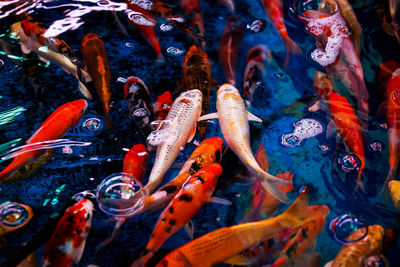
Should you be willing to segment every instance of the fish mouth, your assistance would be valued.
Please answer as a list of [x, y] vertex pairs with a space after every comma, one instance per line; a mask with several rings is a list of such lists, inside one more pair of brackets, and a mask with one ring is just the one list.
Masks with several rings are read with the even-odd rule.
[[181, 95], [183, 98], [196, 99], [201, 101], [201, 100], [203, 96], [202, 92], [198, 89], [192, 89], [192, 90], [185, 92]]

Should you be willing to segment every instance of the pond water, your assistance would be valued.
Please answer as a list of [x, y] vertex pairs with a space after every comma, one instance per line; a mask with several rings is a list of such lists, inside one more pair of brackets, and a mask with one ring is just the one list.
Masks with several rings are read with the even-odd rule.
[[[82, 38], [88, 33], [96, 33], [103, 41], [111, 72], [111, 94], [109, 116], [112, 126], [108, 127], [103, 107], [92, 81], [84, 83], [94, 97], [87, 100], [88, 106], [81, 120], [63, 136], [63, 140], [52, 143], [54, 149], [43, 165], [27, 178], [11, 183], [0, 183], [0, 203], [8, 201], [22, 203], [32, 208], [34, 216], [25, 226], [6, 236], [4, 246], [13, 247], [19, 246], [31, 240], [55, 214], [62, 214], [73, 195], [86, 190], [94, 190], [108, 176], [121, 172], [126, 151], [135, 144], [146, 144], [148, 129], [141, 128], [132, 120], [124, 91], [126, 81], [131, 75], [140, 78], [150, 91], [151, 103], [166, 91], [170, 91], [174, 100], [187, 88], [182, 88], [184, 73], [182, 65], [188, 52], [196, 40], [196, 34], [201, 35], [201, 29], [187, 26], [196, 16], [187, 16], [177, 1], [163, 1], [187, 22], [175, 22], [160, 15], [152, 22], [129, 8], [125, 1], [93, 0], [49, 1], [43, 0], [20, 1], [0, 1], [0, 157], [0, 170], [4, 169], [12, 160], [5, 158], [11, 149], [23, 145], [56, 108], [68, 102], [84, 98], [78, 87], [77, 77], [68, 74], [56, 64], [42, 62], [34, 52], [24, 57], [19, 41], [10, 35], [10, 25], [29, 17], [46, 25], [48, 36], [57, 36], [69, 46], [83, 64]], [[357, 189], [357, 171], [362, 163], [329, 124], [332, 117], [326, 109], [312, 112], [308, 108], [315, 102], [314, 77], [316, 71], [326, 70], [310, 56], [316, 47], [316, 39], [307, 32], [305, 23], [294, 13], [292, 0], [285, 2], [283, 7], [284, 20], [289, 36], [303, 50], [301, 55], [289, 54], [289, 64], [285, 67], [286, 47], [259, 0], [233, 0], [235, 11], [221, 1], [201, 0], [200, 9], [204, 24], [204, 39], [197, 39], [197, 44], [204, 45], [210, 63], [213, 86], [210, 91], [209, 112], [216, 112], [217, 89], [221, 85], [233, 80], [241, 95], [245, 95], [247, 55], [254, 46], [263, 45], [270, 51], [268, 63], [258, 85], [246, 103], [246, 109], [263, 121], [250, 123], [250, 144], [254, 154], [262, 142], [268, 155], [269, 171], [273, 175], [286, 172], [293, 174], [293, 191], [288, 193], [290, 203], [294, 201], [302, 187], [307, 185], [310, 192], [310, 205], [327, 205], [330, 211], [313, 251], [319, 253], [321, 266], [334, 259], [342, 245], [336, 240], [342, 233], [335, 235], [329, 229], [330, 222], [340, 216], [349, 215], [351, 227], [357, 227], [359, 221], [368, 225], [378, 224], [397, 233], [399, 229], [399, 213], [392, 202], [387, 188], [381, 196], [380, 191], [389, 171], [388, 128], [385, 112], [379, 108], [385, 100], [380, 64], [389, 60], [400, 63], [400, 46], [395, 37], [386, 32], [380, 14], [385, 11], [385, 1], [350, 1], [362, 29], [360, 58], [368, 97], [369, 116], [367, 125], [363, 124], [362, 136], [365, 153], [365, 168], [362, 175], [363, 190]], [[96, 252], [96, 247], [112, 233], [115, 222], [94, 202], [92, 225], [79, 266], [128, 266], [143, 252], [161, 211], [146, 212], [127, 220], [113, 241]], [[195, 239], [219, 228], [239, 224], [252, 201], [253, 180], [236, 177], [244, 166], [231, 150], [226, 150], [222, 157], [222, 174], [213, 195], [230, 201], [232, 205], [206, 203], [192, 219]], [[231, 23], [241, 28], [234, 74], [226, 74], [223, 64], [227, 61], [228, 48], [221, 50], [227, 55], [220, 56], [219, 47], [226, 23], [233, 13], [237, 15]], [[192, 142], [186, 145], [164, 176], [162, 186], [178, 174], [182, 166], [202, 139], [198, 130]], [[189, 242], [190, 238], [182, 228], [166, 241], [151, 264], [161, 259], [169, 252]], [[400, 242], [396, 239], [384, 255], [392, 266], [400, 266], [400, 258], [396, 253], [400, 247]], [[223, 136], [217, 119], [209, 119], [204, 138]], [[153, 28], [158, 39], [147, 41], [139, 30]], [[156, 152], [153, 148], [144, 178], [145, 185], [153, 166]], [[357, 98], [345, 91], [344, 94], [358, 113]], [[44, 245], [35, 251], [39, 264], [43, 261], [44, 249]], [[281, 203], [277, 215], [286, 210], [289, 204]], [[133, 26], [132, 20], [149, 26], [142, 28]], [[154, 41], [158, 41], [161, 50], [158, 54]]]

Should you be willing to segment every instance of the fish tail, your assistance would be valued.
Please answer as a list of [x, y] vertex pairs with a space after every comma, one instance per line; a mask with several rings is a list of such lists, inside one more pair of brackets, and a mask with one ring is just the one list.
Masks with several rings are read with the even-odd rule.
[[96, 252], [107, 245], [112, 242], [125, 222], [125, 220], [118, 220], [116, 223], [112, 233], [110, 237], [109, 237], [98, 245], [96, 248]]
[[23, 160], [25, 159], [19, 156], [15, 158], [14, 159], [4, 170], [0, 172], [0, 183], [12, 176], [12, 174], [13, 174], [28, 162], [29, 161]]
[[148, 250], [144, 252], [144, 254], [133, 262], [130, 267], [145, 267], [150, 259], [154, 256], [154, 253]]
[[279, 184], [291, 184], [291, 181], [287, 181], [271, 175], [270, 174], [266, 172], [261, 170], [259, 176], [261, 184], [265, 190], [280, 201], [283, 202], [287, 203], [290, 201], [289, 200], [285, 193], [284, 193], [276, 186]]
[[392, 166], [394, 167], [390, 167], [389, 172], [382, 187], [380, 191], [380, 196], [381, 196], [387, 187], [388, 183], [394, 179], [396, 174], [397, 169], [396, 166]]
[[285, 69], [288, 65], [289, 61], [289, 53], [296, 55], [302, 55], [303, 53], [301, 49], [293, 40], [288, 37], [286, 38], [284, 38], [283, 41], [286, 47], [286, 56], [284, 66]]
[[303, 225], [306, 222], [315, 219], [316, 217], [325, 216], [329, 214], [329, 208], [326, 206], [317, 205], [315, 206], [308, 206], [308, 200], [309, 190], [306, 185], [302, 190], [297, 198], [288, 208], [285, 212], [278, 216], [280, 222], [283, 226], [288, 227], [295, 227]]
[[362, 182], [362, 171], [359, 171], [357, 175], [357, 182], [354, 192], [355, 193], [358, 189], [359, 188], [361, 189], [363, 193], [366, 193], [366, 191], [364, 186]]

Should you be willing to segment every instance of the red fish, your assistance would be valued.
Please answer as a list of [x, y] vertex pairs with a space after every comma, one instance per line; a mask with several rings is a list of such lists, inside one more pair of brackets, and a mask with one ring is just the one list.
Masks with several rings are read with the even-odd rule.
[[398, 68], [392, 75], [386, 86], [386, 118], [389, 125], [388, 133], [389, 145], [389, 173], [382, 188], [381, 194], [389, 181], [394, 179], [398, 169], [399, 164], [400, 150], [400, 68]]
[[128, 151], [124, 158], [123, 165], [123, 172], [130, 174], [135, 178], [141, 182], [142, 182], [145, 174], [147, 164], [149, 160], [149, 155], [146, 148], [143, 144], [136, 144]]
[[264, 8], [267, 15], [271, 20], [281, 37], [286, 46], [287, 54], [286, 59], [284, 65], [286, 68], [289, 59], [288, 54], [291, 53], [299, 55], [302, 54], [302, 51], [297, 45], [289, 36], [286, 28], [284, 23], [283, 10], [283, 5], [282, 0], [263, 0]]
[[91, 77], [92, 77], [94, 86], [97, 92], [97, 94], [102, 104], [105, 115], [106, 128], [111, 128], [111, 122], [109, 117], [111, 96], [112, 98], [110, 85], [111, 81], [111, 73], [108, 60], [105, 49], [104, 44], [96, 33], [87, 33], [83, 38], [81, 42], [81, 51], [83, 55], [84, 59], [84, 63]]
[[228, 83], [235, 86], [236, 76], [235, 72], [236, 68], [236, 63], [240, 46], [243, 36], [244, 29], [244, 25], [240, 17], [236, 15], [232, 15], [227, 21], [227, 22], [218, 47], [218, 53], [219, 59], [225, 72], [226, 78]]
[[93, 203], [87, 199], [83, 199], [74, 205], [66, 210], [63, 216], [58, 223], [51, 237], [46, 246], [44, 257], [43, 267], [52, 266], [64, 266], [62, 267], [72, 266], [80, 261], [85, 245], [86, 239], [89, 233], [91, 226], [91, 222], [93, 207]]
[[146, 247], [146, 254], [141, 257], [131, 265], [136, 267], [145, 266], [147, 262], [169, 237], [175, 233], [193, 218], [196, 214], [207, 201], [211, 200], [218, 179], [222, 172], [222, 168], [218, 163], [214, 163], [200, 170], [190, 177], [182, 187], [182, 188], [171, 201], [161, 214]]
[[170, 91], [167, 91], [157, 97], [156, 101], [153, 105], [153, 109], [155, 114], [155, 120], [164, 120], [166, 117], [171, 107], [172, 103], [172, 95]]
[[200, 44], [200, 48], [205, 51], [205, 41], [204, 39], [205, 35], [205, 31], [204, 22], [201, 13], [200, 9], [199, 0], [179, 0], [179, 4], [181, 7], [184, 14], [189, 18], [190, 18], [189, 24], [194, 28], [193, 33], [194, 31], [194, 35], [198, 37]]
[[[357, 184], [356, 189], [359, 187], [365, 192], [361, 179], [362, 173], [365, 167], [365, 157], [364, 146], [361, 123], [356, 114], [352, 105], [348, 102], [346, 98], [332, 91], [332, 85], [329, 80], [327, 75], [319, 71], [315, 73], [315, 78], [314, 85], [315, 89], [328, 103], [329, 110], [332, 116], [332, 119], [337, 129], [339, 134], [352, 153], [356, 155], [360, 161], [360, 164], [357, 175]], [[309, 109], [311, 111], [315, 111], [314, 107]]]
[[[54, 111], [39, 128], [25, 144], [31, 144], [44, 141], [53, 140], [60, 138], [66, 134], [70, 128], [74, 127], [78, 124], [88, 105], [85, 99], [81, 99], [75, 101], [69, 102], [61, 106]], [[19, 155], [2, 171], [0, 173], [0, 182], [6, 179], [29, 162], [36, 160], [43, 156], [48, 151], [47, 149], [29, 150], [35, 147], [33, 147], [21, 149], [26, 152]]]
[[161, 46], [158, 40], [158, 38], [155, 32], [155, 27], [157, 23], [154, 17], [151, 13], [147, 12], [139, 12], [134, 10], [137, 10], [137, 6], [132, 4], [127, 0], [128, 8], [132, 9], [128, 15], [129, 23], [140, 31], [142, 35], [151, 46], [156, 54], [157, 61], [164, 61], [164, 57], [161, 52]]

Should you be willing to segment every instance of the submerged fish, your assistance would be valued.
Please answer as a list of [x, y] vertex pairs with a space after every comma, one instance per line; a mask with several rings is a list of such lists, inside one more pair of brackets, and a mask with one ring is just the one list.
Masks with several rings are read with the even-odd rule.
[[308, 206], [308, 191], [304, 190], [290, 207], [283, 213], [273, 218], [257, 222], [246, 223], [224, 228], [218, 229], [192, 241], [176, 249], [167, 255], [157, 266], [162, 267], [197, 266], [206, 267], [227, 261], [242, 251], [262, 241], [278, 235], [282, 230], [303, 225], [306, 222], [321, 217], [326, 217], [330, 209], [326, 206]]
[[218, 54], [219, 60], [224, 70], [227, 82], [235, 86], [236, 78], [236, 64], [238, 56], [239, 49], [243, 38], [244, 29], [244, 25], [240, 16], [232, 15], [227, 21], [220, 42], [218, 46]]
[[80, 261], [82, 255], [84, 250], [86, 240], [90, 230], [93, 208], [93, 203], [87, 199], [83, 199], [66, 210], [63, 216], [58, 223], [53, 234], [47, 244], [44, 254], [44, 261], [42, 266], [72, 266]]
[[[364, 260], [369, 257], [374, 256], [379, 256], [382, 251], [382, 244], [384, 233], [384, 229], [379, 225], [372, 225], [368, 227], [368, 232], [366, 236], [362, 239], [358, 241], [343, 245], [341, 249], [334, 260], [325, 265], [325, 267], [343, 267], [364, 266]], [[361, 237], [365, 234], [366, 228], [362, 228], [353, 232], [348, 238], [350, 240], [355, 240]]]
[[131, 175], [136, 179], [141, 182], [143, 182], [143, 180], [146, 170], [147, 164], [150, 158], [146, 148], [143, 144], [136, 144], [127, 152], [124, 158], [123, 163], [123, 167], [122, 172], [127, 173]]
[[261, 120], [247, 111], [246, 111], [243, 100], [235, 87], [229, 84], [224, 84], [219, 89], [217, 93], [217, 114], [210, 114], [202, 116], [201, 120], [214, 118], [218, 118], [222, 133], [227, 144], [240, 159], [253, 176], [259, 179], [264, 189], [276, 198], [283, 202], [287, 202], [289, 201], [287, 197], [282, 191], [278, 189], [277, 184], [289, 184], [291, 183], [273, 176], [261, 169], [253, 155], [250, 146], [250, 133], [248, 119], [261, 122]]
[[33, 216], [32, 208], [24, 204], [13, 202], [8, 201], [0, 204], [0, 238], [14, 231], [23, 227], [31, 220]]
[[400, 154], [400, 68], [398, 68], [392, 75], [386, 85], [386, 119], [389, 125], [388, 133], [389, 149], [389, 172], [382, 188], [381, 193], [385, 189], [388, 182], [394, 179], [398, 171]]
[[124, 88], [124, 93], [128, 104], [129, 112], [129, 116], [131, 120], [133, 120], [137, 128], [147, 136], [151, 131], [150, 124], [154, 119], [153, 110], [151, 102], [150, 92], [142, 80], [136, 77], [132, 76], [128, 78]]
[[189, 91], [181, 93], [174, 102], [165, 120], [163, 121], [158, 121], [159, 125], [158, 130], [153, 131], [147, 138], [148, 143], [152, 146], [157, 146], [155, 163], [154, 163], [148, 182], [144, 188], [145, 192], [148, 194], [152, 193], [161, 182], [164, 175], [176, 158], [180, 150], [184, 148], [185, 144], [193, 139], [196, 131], [196, 124], [201, 112], [202, 102], [202, 94], [200, 90], [194, 89]]
[[172, 103], [172, 95], [170, 91], [167, 91], [157, 97], [156, 101], [153, 104], [153, 108], [155, 116], [155, 120], [164, 120], [166, 117], [171, 107]]
[[81, 51], [83, 55], [85, 65], [88, 72], [92, 78], [94, 86], [97, 92], [97, 94], [102, 104], [103, 109], [105, 113], [106, 128], [111, 128], [111, 123], [109, 115], [110, 110], [111, 92], [110, 84], [111, 82], [111, 73], [105, 48], [103, 43], [96, 33], [87, 33], [83, 38], [81, 42]]
[[[57, 108], [41, 125], [37, 131], [26, 142], [26, 144], [33, 144], [39, 142], [58, 139], [65, 135], [69, 130], [71, 128], [77, 125], [82, 117], [88, 105], [85, 99], [81, 99], [75, 101], [69, 102]], [[46, 149], [31, 150], [36, 146], [34, 144], [30, 147], [26, 147], [22, 149], [23, 153], [15, 157], [11, 163], [2, 171], [0, 173], [0, 183], [12, 176], [12, 175], [26, 164], [30, 162], [38, 159], [44, 155], [48, 150]]]
[[390, 14], [392, 18], [392, 25], [397, 39], [399, 44], [400, 44], [400, 0], [389, 0], [389, 6]]
[[39, 30], [34, 30], [41, 25], [28, 20], [23, 20], [25, 21], [15, 23], [10, 27], [11, 31], [15, 38], [19, 38], [21, 45], [21, 49], [23, 53], [28, 54], [32, 51], [36, 53], [42, 61], [49, 62], [56, 64], [60, 67], [67, 73], [73, 75], [78, 81], [79, 88], [81, 92], [84, 96], [88, 98], [92, 98], [90, 93], [83, 83], [91, 81], [90, 75], [72, 62], [70, 58], [66, 56], [59, 51], [55, 51], [49, 47], [48, 41], [44, 44], [39, 42], [44, 38], [43, 35], [44, 31], [41, 27]]
[[178, 0], [179, 5], [182, 9], [183, 13], [189, 18], [189, 23], [192, 27], [192, 31], [197, 38], [197, 44], [195, 45], [198, 45], [200, 49], [205, 50], [206, 43], [205, 42], [205, 28], [204, 23], [201, 12], [199, 2], [199, 0]]
[[[179, 87], [184, 90], [197, 89], [201, 91], [203, 96], [202, 109], [202, 115], [205, 115], [209, 113], [210, 93], [211, 88], [217, 84], [211, 75], [211, 66], [206, 52], [199, 50], [196, 46], [192, 45], [186, 55], [182, 65], [182, 67], [184, 74], [182, 79], [179, 83]], [[204, 139], [207, 129], [207, 122], [198, 122], [198, 128], [201, 139]]]
[[286, 59], [284, 64], [285, 68], [289, 62], [289, 53], [297, 54], [298, 55], [302, 54], [302, 50], [298, 46], [289, 36], [287, 30], [285, 26], [283, 14], [283, 5], [282, 0], [263, 0], [264, 9], [267, 16], [268, 16], [278, 32], [286, 46], [287, 54]]
[[[365, 167], [365, 155], [364, 146], [361, 123], [356, 114], [352, 105], [348, 102], [346, 98], [334, 92], [327, 75], [323, 72], [317, 71], [315, 75], [314, 87], [317, 93], [322, 96], [328, 105], [329, 111], [332, 116], [332, 121], [328, 126], [327, 132], [332, 131], [333, 127], [332, 123], [336, 126], [338, 133], [351, 152], [355, 154], [360, 161], [360, 165], [357, 174], [357, 184], [356, 189], [359, 187], [365, 192], [362, 182], [362, 174]], [[317, 111], [324, 103], [319, 102], [309, 109], [311, 111]]]
[[399, 211], [400, 209], [400, 181], [390, 181], [388, 185], [389, 187], [390, 194], [394, 205]]
[[165, 241], [191, 220], [206, 202], [210, 201], [219, 177], [222, 172], [222, 168], [217, 162], [199, 170], [187, 180], [179, 191], [160, 215], [157, 223], [150, 237], [145, 249], [145, 253], [130, 266], [134, 267], [145, 266], [149, 259], [158, 251]]

